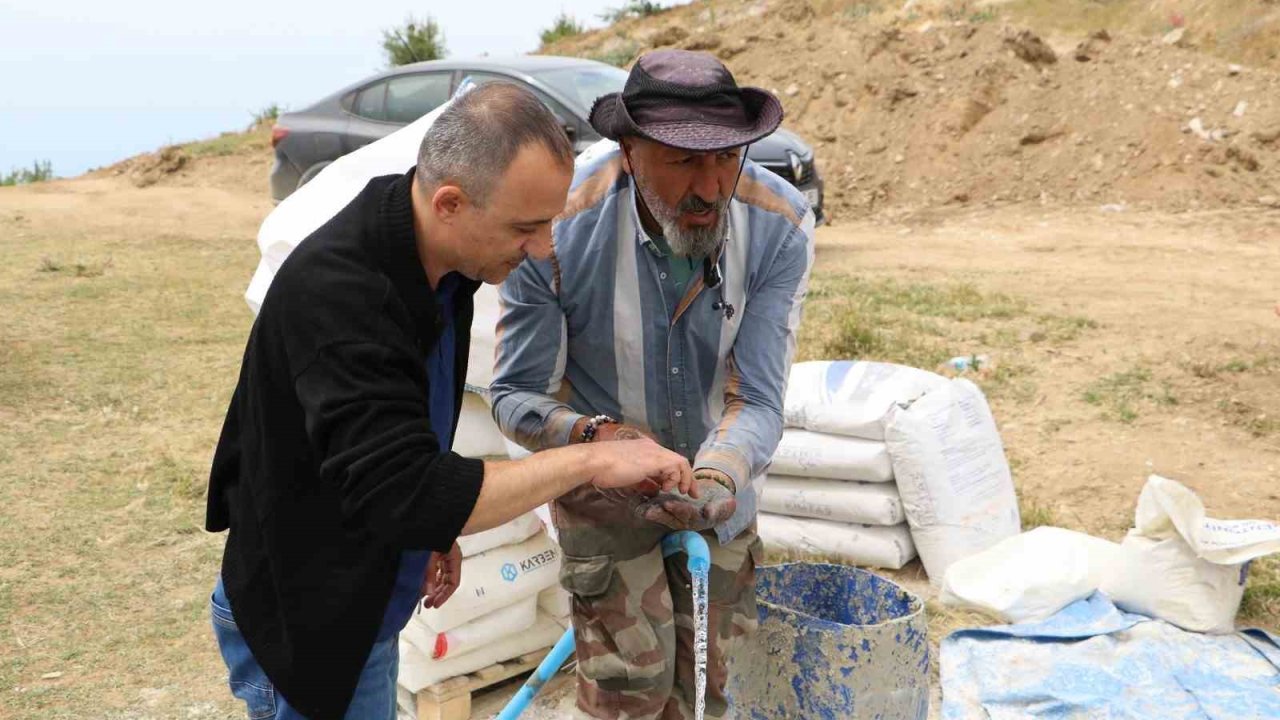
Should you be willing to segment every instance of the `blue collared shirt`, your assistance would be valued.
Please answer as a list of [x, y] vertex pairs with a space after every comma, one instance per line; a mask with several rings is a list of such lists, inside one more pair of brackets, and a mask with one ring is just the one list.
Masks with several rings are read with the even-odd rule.
[[641, 230], [630, 176], [623, 172], [617, 147], [580, 158], [565, 211], [553, 229], [554, 257], [547, 261], [526, 261], [502, 284], [495, 377], [491, 387], [495, 420], [506, 435], [530, 450], [564, 446], [577, 419], [603, 413], [652, 432], [663, 445], [685, 455], [696, 469], [717, 469], [731, 477], [737, 487], [738, 511], [716, 531], [726, 543], [754, 521], [763, 477], [782, 434], [782, 401], [814, 255], [814, 215], [799, 191], [774, 174], [748, 161], [729, 211], [729, 239], [717, 262], [724, 282], [714, 290], [706, 287], [699, 269], [683, 289], [675, 287], [670, 256]]
[[[458, 284], [459, 275], [451, 273], [444, 276], [436, 289], [436, 301], [445, 324], [440, 336], [427, 361], [430, 424], [442, 451], [452, 448], [453, 415], [456, 399], [454, 395], [455, 331], [453, 320], [454, 294]], [[402, 551], [392, 596], [378, 634], [379, 641], [392, 637], [405, 627], [421, 596], [421, 589], [431, 551]]]

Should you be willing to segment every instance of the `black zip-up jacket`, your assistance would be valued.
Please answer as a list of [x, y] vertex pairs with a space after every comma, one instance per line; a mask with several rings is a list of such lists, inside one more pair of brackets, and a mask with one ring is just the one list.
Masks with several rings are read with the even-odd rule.
[[[483, 481], [483, 462], [442, 451], [430, 425], [426, 358], [444, 326], [416, 249], [410, 201], [411, 171], [405, 175], [374, 178], [351, 203], [294, 249], [274, 279], [251, 332], [212, 466], [205, 528], [211, 532], [228, 531], [221, 573], [236, 622], [256, 660], [289, 703], [312, 720], [342, 719], [390, 599], [402, 549], [448, 552], [471, 513]], [[476, 283], [466, 280], [457, 293], [454, 316], [456, 343], [454, 428], [459, 418]]]

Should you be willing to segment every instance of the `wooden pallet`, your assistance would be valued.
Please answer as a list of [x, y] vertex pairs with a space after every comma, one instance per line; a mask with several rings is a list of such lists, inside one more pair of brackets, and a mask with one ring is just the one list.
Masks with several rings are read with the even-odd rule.
[[549, 654], [550, 647], [542, 650], [526, 654], [513, 659], [492, 665], [467, 675], [452, 678], [422, 689], [416, 696], [418, 720], [469, 720], [471, 712], [472, 693], [532, 670]]

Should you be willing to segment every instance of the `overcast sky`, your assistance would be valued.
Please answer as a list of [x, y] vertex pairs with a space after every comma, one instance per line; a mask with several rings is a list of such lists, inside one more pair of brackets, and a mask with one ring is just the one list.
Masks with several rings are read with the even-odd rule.
[[380, 43], [382, 30], [402, 23], [410, 13], [433, 16], [442, 24], [450, 57], [519, 54], [537, 49], [539, 33], [563, 10], [590, 26], [601, 26], [597, 14], [626, 0], [473, 0], [413, 3], [393, 0], [311, 0], [212, 0], [201, 3], [177, 0], [0, 0], [0, 173], [39, 160], [51, 160], [55, 175], [71, 176], [165, 144], [202, 138], [247, 126], [253, 112], [274, 103], [296, 109], [386, 66]]

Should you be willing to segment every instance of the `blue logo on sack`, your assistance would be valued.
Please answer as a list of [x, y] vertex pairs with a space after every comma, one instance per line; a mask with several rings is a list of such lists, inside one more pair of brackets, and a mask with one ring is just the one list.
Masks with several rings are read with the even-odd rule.
[[501, 568], [500, 572], [503, 579], [509, 582], [514, 582], [517, 577], [517, 569], [515, 565], [511, 563], [506, 563]]

